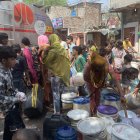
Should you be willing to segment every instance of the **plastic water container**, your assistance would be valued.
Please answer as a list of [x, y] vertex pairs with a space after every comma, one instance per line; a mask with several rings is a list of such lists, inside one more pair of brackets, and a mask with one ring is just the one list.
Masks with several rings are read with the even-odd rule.
[[65, 110], [69, 110], [73, 108], [73, 100], [63, 100], [62, 98], [61, 102], [62, 100], [62, 108]]
[[118, 112], [117, 108], [113, 107], [114, 106], [104, 105], [100, 105], [97, 109], [97, 116], [100, 117], [112, 117], [114, 121], [117, 121], [118, 117]]
[[73, 109], [80, 109], [88, 111], [90, 115], [90, 99], [86, 97], [80, 97], [75, 99], [74, 98], [73, 105]]
[[72, 127], [68, 126], [64, 126], [64, 127], [59, 128], [57, 131], [56, 139], [54, 140], [77, 140], [77, 133], [76, 132]]
[[77, 93], [73, 92], [66, 92], [68, 93], [63, 93], [61, 96], [62, 106], [64, 110], [71, 109], [73, 108], [73, 100], [78, 96]]
[[117, 123], [119, 124], [114, 124], [112, 127], [112, 135], [110, 136], [112, 136], [111, 140], [140, 140], [140, 131], [139, 131], [133, 127], [129, 125], [121, 123]]
[[100, 97], [101, 95], [100, 100], [100, 102], [103, 103], [104, 101], [104, 96], [109, 93], [117, 94], [117, 92], [113, 89], [109, 87], [105, 88], [102, 88], [100, 91]]
[[109, 93], [107, 94], [106, 94], [103, 96], [104, 102], [103, 104], [106, 105], [114, 106], [115, 107], [119, 110], [121, 110], [120, 96], [117, 94], [113, 93]]
[[83, 140], [105, 140], [107, 136], [106, 127], [104, 120], [101, 118], [94, 117], [91, 117], [84, 119], [78, 122], [77, 127], [78, 131], [82, 134], [83, 138]]
[[74, 109], [76, 110], [72, 110], [67, 113], [67, 115], [71, 120], [71, 126], [75, 128], [77, 128], [77, 123], [81, 120], [89, 117], [89, 113], [87, 111], [79, 109]]

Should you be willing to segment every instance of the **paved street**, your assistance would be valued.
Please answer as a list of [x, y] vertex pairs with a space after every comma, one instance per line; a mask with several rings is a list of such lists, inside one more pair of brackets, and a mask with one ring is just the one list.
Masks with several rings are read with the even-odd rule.
[[[26, 123], [26, 128], [36, 130], [40, 133], [41, 137], [42, 135], [42, 126], [44, 119], [44, 115], [43, 117], [38, 119], [30, 120], [27, 118], [24, 119], [25, 125]], [[2, 140], [3, 132], [4, 123], [4, 119], [0, 119], [0, 140]]]

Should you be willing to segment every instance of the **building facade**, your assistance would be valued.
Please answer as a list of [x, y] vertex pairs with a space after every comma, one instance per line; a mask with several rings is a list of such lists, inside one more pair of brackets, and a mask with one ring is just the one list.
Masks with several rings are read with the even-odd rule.
[[140, 47], [139, 38], [138, 34], [140, 31], [140, 0], [122, 0], [124, 1], [120, 0], [110, 0], [110, 10], [113, 12], [121, 12], [122, 16], [122, 39], [126, 38], [124, 37], [128, 37], [130, 38], [132, 43], [134, 46], [138, 46], [139, 43], [139, 49]]
[[99, 26], [101, 22], [101, 4], [99, 3], [90, 3], [82, 4], [84, 3], [79, 3], [79, 4], [69, 7], [68, 6], [64, 7], [60, 6], [53, 6], [48, 8], [47, 13], [51, 19], [62, 17], [63, 19], [63, 28], [67, 28], [69, 33], [69, 34], [74, 33], [82, 33], [86, 31], [94, 28]]

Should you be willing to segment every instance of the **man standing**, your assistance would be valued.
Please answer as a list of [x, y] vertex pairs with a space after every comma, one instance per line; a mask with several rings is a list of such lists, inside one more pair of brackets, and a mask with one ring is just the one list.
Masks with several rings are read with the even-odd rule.
[[73, 41], [73, 37], [72, 36], [68, 36], [66, 40], [67, 43], [69, 48], [71, 57], [72, 57], [73, 47], [76, 46]]
[[125, 40], [123, 42], [123, 47], [127, 54], [128, 53], [133, 53], [131, 52], [136, 53], [138, 53], [134, 50], [129, 38], [125, 38]]
[[19, 129], [22, 128], [26, 127], [25, 126], [22, 120], [19, 108], [19, 102], [22, 102], [26, 100], [26, 97], [24, 93], [16, 91], [14, 88], [13, 84], [13, 80], [11, 72], [11, 68], [13, 68], [16, 63], [16, 59], [15, 59], [17, 55], [16, 54], [13, 50], [12, 47], [6, 46], [1, 46], [0, 49], [0, 111], [4, 113], [2, 114], [5, 114], [4, 131], [4, 133], [3, 140], [10, 140], [12, 139], [12, 135]]

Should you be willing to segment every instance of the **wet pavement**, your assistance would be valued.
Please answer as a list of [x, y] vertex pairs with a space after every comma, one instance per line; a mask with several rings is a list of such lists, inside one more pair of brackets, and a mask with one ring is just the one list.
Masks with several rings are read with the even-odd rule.
[[[36, 119], [34, 119], [33, 120], [26, 118], [28, 117], [24, 117], [24, 122], [26, 126], [27, 129], [37, 130], [41, 136], [42, 138], [42, 132], [43, 124], [45, 117], [45, 115], [40, 118]], [[4, 123], [4, 119], [0, 119], [0, 140], [3, 140], [3, 133]]]

